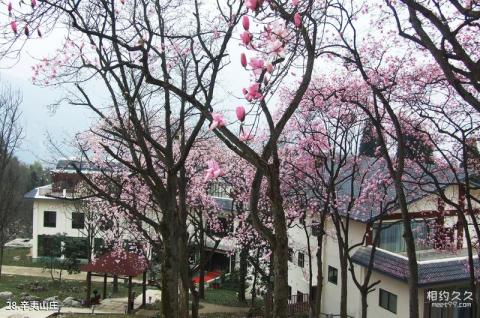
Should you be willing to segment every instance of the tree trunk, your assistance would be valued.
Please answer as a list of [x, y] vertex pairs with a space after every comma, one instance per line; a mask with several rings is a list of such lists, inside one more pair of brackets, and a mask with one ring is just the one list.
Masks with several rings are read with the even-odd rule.
[[399, 204], [400, 206], [404, 231], [403, 235], [406, 245], [408, 261], [409, 274], [407, 279], [409, 287], [409, 318], [419, 318], [418, 284], [418, 265], [416, 256], [415, 245], [410, 219], [408, 213], [408, 207], [405, 194], [403, 190], [402, 181], [395, 177], [394, 181]]
[[321, 226], [320, 232], [317, 238], [318, 249], [316, 254], [317, 268], [317, 291], [315, 296], [315, 300], [313, 312], [313, 318], [320, 318], [321, 306], [322, 301], [323, 283], [323, 263], [322, 259], [323, 249], [323, 223], [322, 221]]
[[[256, 267], [254, 267], [253, 280], [251, 292], [251, 308], [254, 308], [256, 299], [257, 277], [257, 271]], [[258, 253], [257, 254], [258, 256]]]
[[271, 286], [270, 288], [271, 283], [267, 283], [268, 287], [267, 286], [267, 291], [264, 298], [264, 306], [265, 310], [264, 314], [264, 318], [275, 318], [278, 316], [272, 316], [272, 293]]
[[118, 277], [116, 274], [113, 279], [113, 284], [112, 293], [118, 293]]
[[203, 223], [202, 217], [200, 216], [201, 223], [200, 226], [199, 247], [200, 258], [199, 263], [199, 298], [201, 299], [205, 299], [205, 266], [206, 261], [204, 236]]
[[187, 243], [188, 239], [185, 232], [184, 234], [182, 229], [181, 239], [178, 241], [179, 249], [179, 261], [178, 268], [179, 266], [181, 280], [180, 287], [180, 293], [179, 316], [181, 318], [189, 318], [189, 292], [191, 281], [189, 265], [188, 260], [188, 248]]
[[313, 267], [312, 256], [311, 243], [310, 239], [311, 237], [309, 233], [308, 234], [308, 229], [304, 220], [304, 224], [303, 227], [307, 243], [308, 266], [308, 273], [309, 293], [308, 297], [309, 313], [309, 317], [313, 317], [314, 315], [314, 305], [313, 284]]
[[341, 266], [340, 270], [341, 282], [341, 288], [340, 309], [340, 316], [343, 318], [347, 318], [347, 281], [348, 275], [347, 262], [345, 256], [340, 256], [340, 260]]
[[288, 242], [287, 227], [285, 215], [283, 208], [283, 199], [281, 195], [279, 172], [278, 168], [279, 166], [278, 157], [274, 155], [274, 166], [272, 176], [270, 179], [273, 220], [273, 224], [275, 232], [275, 245], [273, 249], [274, 285], [274, 292], [273, 296], [274, 302], [274, 306], [273, 313], [275, 318], [287, 318], [288, 304]]
[[[181, 292], [179, 314], [179, 318], [189, 318], [189, 290], [195, 291], [195, 287], [192, 281], [192, 275], [189, 263], [189, 236], [187, 228], [188, 210], [186, 203], [187, 201], [187, 181], [185, 168], [184, 167], [180, 169], [180, 177], [178, 180], [179, 199], [178, 212], [175, 216], [175, 220], [177, 224], [178, 238], [178, 249], [179, 253], [178, 261], [178, 265], [180, 269], [181, 287]], [[192, 310], [198, 312], [198, 296], [196, 298], [197, 303], [192, 304]]]
[[199, 300], [200, 302], [199, 292], [196, 291], [195, 288], [194, 284], [192, 283], [191, 293], [192, 295], [191, 315], [192, 318], [198, 318], [199, 316]]
[[179, 283], [178, 285], [177, 243], [173, 233], [173, 229], [168, 229], [163, 237], [164, 239], [163, 261], [161, 282], [162, 286], [162, 309], [163, 317], [168, 318], [178, 318], [178, 295]]
[[247, 261], [248, 253], [248, 249], [244, 247], [243, 247], [241, 251], [239, 256], [240, 260], [239, 269], [239, 281], [238, 300], [241, 302], [245, 302], [246, 300], [245, 294], [246, 290], [246, 282], [248, 259]]
[[4, 246], [3, 241], [0, 245], [0, 277], [1, 279], [2, 271], [3, 262], [4, 250]]
[[288, 292], [288, 238], [285, 230], [283, 233], [280, 231], [276, 232], [276, 248], [273, 252], [274, 256], [274, 318], [287, 318]]
[[368, 294], [367, 290], [361, 290], [361, 318], [367, 318], [367, 313], [368, 305], [367, 298]]
[[[467, 247], [468, 257], [467, 259], [469, 267], [469, 280], [470, 288], [472, 293], [472, 297], [475, 301], [472, 302], [471, 315], [472, 318], [477, 317], [477, 296], [475, 271], [473, 255], [471, 238], [468, 229], [468, 227], [464, 227], [466, 228], [465, 235], [467, 243]], [[466, 221], [465, 217], [461, 211], [461, 213], [463, 222], [466, 223]]]

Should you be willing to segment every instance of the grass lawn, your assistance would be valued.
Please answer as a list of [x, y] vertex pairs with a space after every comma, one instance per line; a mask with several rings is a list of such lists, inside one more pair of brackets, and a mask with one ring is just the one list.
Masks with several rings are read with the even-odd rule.
[[249, 307], [249, 302], [244, 303], [239, 301], [237, 297], [236, 291], [228, 289], [224, 289], [220, 288], [216, 289], [212, 288], [205, 288], [205, 302], [215, 304], [227, 306], [240, 307]]
[[[30, 252], [30, 248], [7, 247], [6, 246], [4, 250], [3, 261], [3, 265], [16, 266], [40, 267], [43, 265], [39, 262], [32, 262], [31, 256], [27, 256]], [[17, 260], [13, 259], [16, 257], [20, 259]]]
[[133, 315], [119, 314], [61, 314], [59, 315], [52, 316], [55, 317], [62, 318], [60, 317], [70, 318], [84, 318], [88, 317], [90, 318], [94, 317], [99, 318], [110, 318], [129, 317], [142, 317], [140, 316]]
[[[86, 295], [86, 282], [84, 281], [63, 280], [61, 283], [55, 282], [48, 278], [22, 276], [2, 275], [0, 282], [0, 291], [11, 291], [14, 295], [12, 301], [20, 302], [20, 294], [24, 292], [30, 295], [40, 297], [42, 300], [49, 297], [58, 296], [60, 301], [63, 301], [65, 298], [70, 296], [79, 299], [84, 299]], [[121, 280], [119, 280], [119, 292], [112, 295], [112, 283], [109, 282], [107, 286], [107, 294], [113, 297], [126, 297], [128, 290]], [[92, 290], [97, 289], [101, 294], [103, 291], [103, 282], [92, 282]], [[31, 288], [34, 282], [38, 282], [38, 286], [44, 287], [44, 290], [40, 291], [32, 291]], [[133, 289], [139, 296], [141, 293], [141, 286], [133, 284]], [[0, 306], [6, 306], [6, 301], [0, 299]]]

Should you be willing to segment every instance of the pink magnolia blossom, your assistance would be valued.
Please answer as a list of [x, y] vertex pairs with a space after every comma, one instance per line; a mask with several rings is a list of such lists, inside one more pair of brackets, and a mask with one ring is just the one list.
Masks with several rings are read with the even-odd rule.
[[250, 85], [248, 90], [246, 89], [243, 90], [245, 97], [249, 102], [260, 99], [263, 97], [259, 90], [260, 88], [260, 83], [254, 83]]
[[212, 130], [218, 127], [224, 127], [225, 125], [225, 121], [222, 114], [217, 113], [212, 113], [212, 122], [209, 128], [211, 130]]
[[257, 58], [251, 58], [249, 63], [252, 68], [255, 75], [260, 75], [264, 67], [265, 63], [263, 59]]
[[36, 0], [32, 0], [31, 3], [31, 7], [34, 8], [35, 8], [37, 1]]
[[208, 166], [204, 180], [204, 182], [207, 182], [211, 180], [219, 177], [224, 175], [224, 173], [222, 169], [220, 167], [217, 161], [216, 161], [212, 159], [207, 162]]
[[296, 14], [295, 12], [294, 19], [294, 23], [297, 28], [300, 28], [302, 24], [301, 17], [301, 15], [297, 12]]
[[299, 2], [299, 0], [292, 0], [292, 5], [294, 6], [298, 6]]
[[245, 114], [246, 116], [245, 108], [242, 106], [238, 106], [236, 109], [236, 115], [238, 120], [242, 122], [245, 120]]
[[272, 63], [267, 63], [266, 65], [266, 69], [268, 73], [272, 73], [274, 68]]
[[7, 10], [8, 8], [9, 15], [11, 15], [11, 11], [13, 10], [13, 6], [11, 2], [9, 2], [8, 5]]
[[241, 65], [245, 68], [247, 65], [247, 59], [245, 53], [241, 53]]
[[277, 20], [268, 25], [267, 31], [266, 29], [267, 34], [270, 34], [275, 36], [275, 38], [279, 38], [284, 40], [289, 38], [289, 34], [284, 22], [282, 22]]
[[259, 5], [259, 1], [257, 0], [247, 0], [246, 3], [245, 2], [247, 8], [253, 11], [256, 11], [258, 9]]
[[242, 17], [242, 23], [243, 27], [247, 32], [249, 29], [250, 24], [249, 17], [245, 15], [245, 16]]
[[24, 31], [26, 36], [29, 37], [30, 33], [28, 26], [25, 26]]
[[249, 133], [246, 133], [242, 131], [239, 137], [240, 141], [246, 142], [244, 141], [249, 141], [253, 140], [253, 135]]
[[15, 34], [17, 34], [18, 30], [17, 27], [17, 23], [14, 21], [13, 20], [10, 24], [10, 26], [12, 30], [14, 33]]
[[278, 55], [282, 56], [284, 52], [285, 48], [284, 47], [284, 43], [278, 39], [274, 39], [274, 40], [269, 41], [267, 46], [270, 54]]
[[252, 35], [247, 31], [244, 31], [240, 36], [241, 39], [244, 45], [249, 45], [252, 39]]

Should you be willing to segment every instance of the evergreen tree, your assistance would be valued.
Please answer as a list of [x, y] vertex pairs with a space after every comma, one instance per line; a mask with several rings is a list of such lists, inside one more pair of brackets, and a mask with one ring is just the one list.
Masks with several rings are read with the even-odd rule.
[[375, 133], [373, 125], [369, 122], [365, 125], [365, 126], [362, 133], [362, 136], [359, 149], [359, 154], [363, 156], [372, 157], [376, 157], [376, 150], [379, 144], [378, 141], [376, 133]]

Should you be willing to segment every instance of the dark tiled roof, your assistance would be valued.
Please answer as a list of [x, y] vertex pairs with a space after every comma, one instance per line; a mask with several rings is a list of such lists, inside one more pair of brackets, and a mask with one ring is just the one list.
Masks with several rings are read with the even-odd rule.
[[[446, 258], [429, 261], [418, 262], [419, 280], [419, 287], [423, 287], [432, 285], [445, 284], [453, 282], [465, 281], [469, 279], [469, 273], [467, 263], [467, 258]], [[398, 280], [406, 282], [409, 275], [408, 262], [405, 257], [379, 249], [377, 249], [375, 253], [373, 268], [376, 271]], [[366, 267], [369, 263], [371, 251], [371, 247], [361, 247], [352, 255], [353, 262]], [[477, 258], [474, 258], [474, 264], [477, 271], [480, 266]]]
[[24, 198], [27, 199], [34, 199], [36, 198], [37, 190], [38, 192], [37, 188], [35, 188], [31, 190], [25, 194], [24, 193]]
[[66, 159], [62, 159], [57, 162], [56, 166], [56, 170], [73, 171], [77, 171], [75, 170], [79, 169], [82, 171], [99, 171], [100, 169], [85, 161]]

